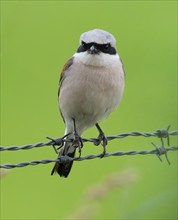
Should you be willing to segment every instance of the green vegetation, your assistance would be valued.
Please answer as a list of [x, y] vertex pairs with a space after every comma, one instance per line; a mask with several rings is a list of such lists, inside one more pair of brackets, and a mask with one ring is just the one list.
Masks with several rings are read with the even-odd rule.
[[[58, 109], [57, 95], [59, 75], [64, 63], [70, 58], [77, 49], [79, 36], [85, 31], [96, 28], [100, 28], [113, 33], [117, 40], [118, 52], [123, 61], [126, 74], [126, 84], [124, 96], [119, 108], [105, 121], [100, 124], [107, 135], [115, 135], [121, 133], [133, 131], [146, 131], [150, 132], [166, 127], [171, 123], [171, 130], [177, 130], [177, 10], [177, 1], [9, 1], [1, 0], [1, 142], [1, 146], [21, 145], [45, 141], [45, 136], [56, 137], [63, 137], [64, 125]], [[51, 177], [50, 174], [53, 164], [32, 166], [10, 170], [1, 180], [1, 192], [0, 215], [2, 220], [62, 219], [74, 216], [83, 211], [83, 218], [88, 216], [95, 219], [177, 219], [177, 152], [169, 152], [168, 156], [171, 163], [169, 167], [164, 155], [162, 164], [155, 155], [112, 157], [80, 162], [75, 162], [73, 169], [68, 179], [63, 179], [56, 175]], [[27, 151], [5, 152], [1, 153], [1, 163], [14, 163], [57, 157], [51, 146]], [[152, 150], [151, 141], [158, 145], [161, 143], [158, 139], [150, 138], [129, 138], [109, 142], [107, 151]], [[102, 152], [102, 148], [86, 142], [81, 155], [94, 154]], [[108, 191], [107, 179], [111, 185], [113, 173], [116, 173], [121, 183], [116, 181], [117, 187], [113, 187]], [[96, 129], [92, 128], [85, 133], [83, 137], [94, 137], [98, 135]], [[92, 197], [92, 199], [86, 196], [93, 187], [93, 192], [103, 194], [98, 198]], [[176, 146], [176, 137], [171, 137], [171, 145]], [[105, 191], [100, 190], [107, 186]], [[129, 177], [133, 174], [134, 178]]]

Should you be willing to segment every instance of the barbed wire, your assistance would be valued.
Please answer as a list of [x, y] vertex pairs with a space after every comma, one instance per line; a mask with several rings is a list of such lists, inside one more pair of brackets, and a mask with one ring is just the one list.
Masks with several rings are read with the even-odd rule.
[[[54, 162], [59, 162], [74, 161], [78, 161], [89, 160], [97, 158], [102, 158], [100, 157], [104, 155], [102, 154], [98, 154], [96, 155], [90, 155], [83, 157], [77, 157], [73, 158], [66, 156], [60, 156], [55, 160], [51, 159], [37, 160], [29, 162], [24, 162], [17, 164], [8, 164], [0, 165], [0, 168], [10, 169], [20, 167], [25, 167], [29, 165], [48, 164]], [[160, 158], [162, 162], [162, 160], [160, 157], [161, 155], [166, 153], [169, 151], [174, 151], [178, 150], [178, 147], [176, 147], [172, 146], [174, 147], [165, 148], [163, 149], [162, 147], [149, 151], [141, 150], [143, 151], [134, 151], [122, 152], [118, 152], [106, 153], [103, 158], [111, 156], [115, 156], [136, 155], [143, 155], [154, 154]], [[168, 162], [169, 164], [171, 163], [169, 162]]]
[[[134, 151], [120, 152], [121, 151], [115, 152], [107, 153], [103, 156], [106, 157], [113, 156], [138, 155], [142, 155], [155, 154], [162, 162], [161, 155], [163, 155], [164, 154], [168, 163], [170, 164], [167, 154], [168, 151], [176, 151], [178, 150], [178, 146], [170, 146], [170, 136], [174, 136], [178, 135], [178, 131], [174, 131], [170, 132], [169, 131], [170, 126], [169, 125], [167, 129], [161, 129], [151, 133], [147, 132], [131, 132], [127, 133], [119, 134], [115, 136], [107, 136], [107, 140], [110, 141], [115, 139], [124, 138], [129, 137], [127, 136], [136, 137], [155, 137], [160, 138], [161, 142], [161, 146], [160, 147], [152, 143], [155, 149], [149, 151], [145, 150], [138, 151], [132, 150]], [[60, 156], [56, 159], [49, 159], [37, 160], [29, 162], [22, 162], [18, 164], [2, 164], [1, 163], [0, 168], [10, 169], [18, 167], [24, 167], [30, 165], [46, 164], [50, 163], [59, 162], [72, 161], [70, 160], [77, 161], [89, 160], [91, 159], [100, 158], [104, 155], [102, 154], [98, 154], [96, 155], [88, 155], [84, 157], [76, 157], [72, 158], [67, 156]], [[22, 146], [14, 146], [4, 147], [0, 146], [0, 151], [9, 151], [24, 150], [28, 150], [34, 148], [49, 146], [53, 146], [57, 145], [62, 146], [63, 143], [67, 141], [73, 141], [71, 140], [67, 140], [63, 137], [61, 138], [55, 138], [57, 139], [47, 138], [51, 140], [49, 141], [44, 143], [42, 142], [34, 144], [30, 144]], [[95, 138], [86, 139], [88, 138], [82, 138], [83, 143], [84, 142], [90, 142], [95, 143], [99, 139]], [[162, 139], [166, 139], [168, 147], [164, 147], [164, 140]]]
[[[113, 136], [107, 136], [107, 140], [110, 141], [115, 139], [124, 138], [129, 137], [127, 136], [137, 137], [141, 136], [146, 137], [154, 137], [163, 138], [167, 138], [168, 142], [169, 142], [169, 136], [174, 136], [178, 135], [178, 131], [174, 131], [170, 132], [166, 129], [161, 129], [163, 130], [158, 130], [154, 132], [150, 133], [146, 132], [132, 132], [120, 134]], [[44, 147], [47, 146], [60, 145], [65, 142], [70, 142], [71, 140], [64, 139], [64, 137], [60, 138], [55, 138], [48, 142], [41, 142], [34, 144], [30, 144], [18, 147], [19, 146], [14, 146], [4, 147], [0, 146], [0, 151], [9, 151], [24, 150], [28, 150], [34, 148]], [[88, 139], [86, 138], [82, 138], [82, 141], [85, 142], [90, 142], [94, 143], [99, 140], [96, 138], [92, 138]], [[169, 143], [167, 144], [169, 145]]]

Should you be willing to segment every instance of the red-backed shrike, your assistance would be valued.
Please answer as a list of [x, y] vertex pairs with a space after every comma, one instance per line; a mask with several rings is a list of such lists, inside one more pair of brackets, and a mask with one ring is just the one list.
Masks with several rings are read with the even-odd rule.
[[[66, 139], [74, 140], [71, 142], [65, 142], [60, 151], [59, 156], [63, 155], [64, 156], [74, 157], [77, 146], [80, 152], [83, 145], [81, 136], [85, 130], [95, 125], [99, 132], [98, 142], [95, 144], [100, 144], [101, 140], [104, 148], [103, 155], [105, 154], [105, 147], [107, 144], [107, 139], [98, 124], [101, 120], [109, 116], [112, 111], [116, 108], [120, 101], [123, 94], [124, 86], [124, 72], [122, 63], [116, 49], [116, 41], [113, 35], [103, 30], [95, 29], [82, 34], [80, 38], [80, 45], [77, 51], [73, 56], [64, 66], [61, 75], [58, 96], [61, 114], [64, 120], [66, 127], [65, 131]], [[67, 161], [61, 163], [57, 162], [54, 167], [51, 174], [56, 172], [61, 176], [67, 177], [72, 167], [73, 161]]]

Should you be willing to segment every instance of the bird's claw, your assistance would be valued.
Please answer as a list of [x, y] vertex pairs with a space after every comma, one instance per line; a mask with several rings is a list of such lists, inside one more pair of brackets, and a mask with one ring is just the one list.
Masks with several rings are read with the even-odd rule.
[[98, 137], [95, 141], [94, 144], [97, 146], [101, 144], [102, 141], [103, 151], [103, 152], [100, 157], [103, 158], [105, 156], [106, 152], [106, 148], [108, 141], [104, 133], [102, 132], [101, 131]]
[[81, 137], [79, 136], [77, 132], [74, 133], [74, 138], [72, 144], [73, 146], [78, 147], [79, 155], [79, 159], [81, 156], [81, 150], [83, 146], [83, 141]]
[[[64, 139], [69, 135], [70, 135], [70, 133], [68, 134], [63, 136], [62, 138], [56, 138], [56, 139], [49, 137], [45, 137], [48, 139], [52, 141], [54, 143], [51, 144], [53, 147], [56, 153], [58, 154], [58, 150], [64, 145]], [[56, 150], [56, 147], [55, 146], [59, 146]]]

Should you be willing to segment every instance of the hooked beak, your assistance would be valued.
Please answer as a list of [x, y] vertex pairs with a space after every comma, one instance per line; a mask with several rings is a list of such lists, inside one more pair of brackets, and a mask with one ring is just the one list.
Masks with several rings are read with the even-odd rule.
[[92, 45], [88, 51], [89, 54], [99, 54], [99, 52], [98, 48], [94, 45]]

